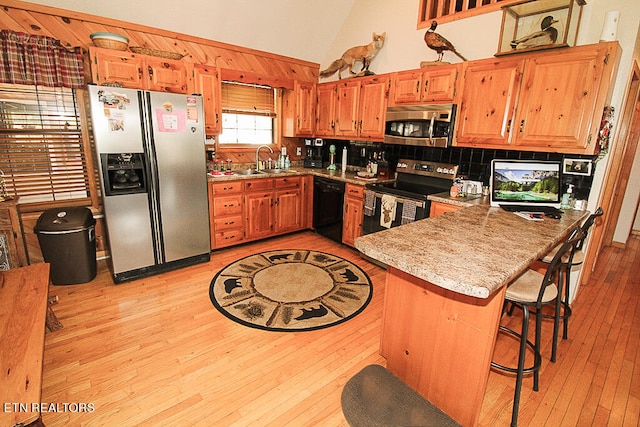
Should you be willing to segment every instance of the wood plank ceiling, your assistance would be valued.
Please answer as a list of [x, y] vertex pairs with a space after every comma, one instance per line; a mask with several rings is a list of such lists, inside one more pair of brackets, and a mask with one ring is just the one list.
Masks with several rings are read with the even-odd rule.
[[91, 45], [90, 34], [96, 32], [110, 32], [120, 34], [129, 38], [131, 46], [138, 46], [183, 54], [185, 58], [199, 64], [214, 65], [218, 68], [251, 73], [272, 78], [288, 79], [309, 82], [317, 82], [319, 64], [197, 37], [150, 27], [102, 17], [14, 0], [0, 0], [0, 29], [5, 29], [32, 34], [48, 36], [58, 39], [66, 46], [87, 48]]

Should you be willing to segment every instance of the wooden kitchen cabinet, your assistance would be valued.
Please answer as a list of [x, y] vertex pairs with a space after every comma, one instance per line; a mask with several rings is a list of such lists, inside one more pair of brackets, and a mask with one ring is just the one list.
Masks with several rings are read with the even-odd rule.
[[274, 233], [277, 234], [301, 230], [303, 227], [303, 214], [302, 177], [284, 177], [275, 179], [275, 220]]
[[463, 86], [461, 97], [460, 108], [457, 115], [457, 128], [456, 143], [460, 146], [497, 147], [504, 148], [509, 145], [511, 136], [510, 130], [517, 100], [518, 90], [524, 66], [524, 60], [517, 57], [513, 59], [496, 59], [473, 61], [466, 64], [463, 71]]
[[455, 143], [459, 146], [553, 152], [590, 155], [595, 153], [597, 136], [604, 108], [611, 96], [610, 90], [620, 56], [620, 48], [617, 42], [608, 42], [557, 50], [552, 53], [546, 52], [515, 57], [511, 59], [496, 59], [466, 62], [463, 67], [463, 84]]
[[[593, 154], [596, 147], [597, 135], [606, 101], [604, 95], [598, 103], [599, 95], [608, 92], [609, 84], [606, 75], [613, 72], [616, 53], [612, 52], [614, 44], [584, 46], [564, 52], [549, 53], [531, 58], [526, 65], [523, 79], [518, 112], [513, 131], [516, 135], [514, 145], [519, 149], [536, 149], [540, 151], [556, 151], [580, 154]], [[600, 86], [604, 80], [604, 87]]]
[[359, 122], [358, 137], [370, 140], [377, 140], [381, 141], [384, 139], [385, 121], [386, 110], [389, 96], [390, 75], [382, 75], [363, 78], [361, 85], [358, 112]]
[[306, 187], [306, 177], [298, 176], [287, 176], [276, 178], [260, 178], [209, 182], [209, 199], [212, 249], [217, 249], [249, 241], [257, 240], [277, 235], [300, 230], [309, 226], [307, 217], [304, 213], [308, 206], [308, 198], [303, 192]]
[[241, 179], [236, 181], [208, 182], [209, 194], [210, 226], [211, 232], [211, 243], [212, 249], [216, 249], [240, 243], [244, 241], [244, 227], [243, 223], [244, 203], [244, 183]]
[[21, 267], [28, 265], [27, 254], [23, 237], [21, 223], [18, 211], [18, 197], [0, 202], [0, 270], [7, 270], [12, 268]]
[[188, 84], [189, 72], [187, 63], [180, 60], [173, 60], [148, 56], [145, 59], [146, 65], [146, 69], [148, 80], [147, 89], [155, 91], [178, 93], [188, 93]]
[[244, 199], [245, 201], [245, 208], [244, 212], [245, 216], [246, 232], [246, 236], [247, 240], [253, 240], [265, 238], [271, 236], [274, 232], [274, 208], [275, 204], [274, 183], [274, 179], [253, 179], [247, 182]]
[[450, 212], [456, 211], [462, 208], [461, 206], [454, 205], [446, 203], [437, 202], [431, 201], [429, 217], [437, 216], [445, 213]]
[[176, 93], [187, 93], [189, 77], [188, 70], [191, 64], [180, 60], [173, 60], [109, 49], [89, 47], [91, 70], [91, 78], [93, 83], [100, 85], [117, 83], [127, 88], [160, 91]]
[[303, 229], [303, 219], [302, 210], [304, 200], [302, 196], [302, 178], [297, 175], [272, 179], [258, 179], [247, 181], [245, 189], [245, 212], [246, 240], [254, 240]]
[[454, 64], [430, 67], [418, 70], [411, 70], [394, 73], [391, 78], [391, 93], [389, 103], [391, 105], [400, 105], [425, 103], [454, 102], [456, 95], [456, 87], [461, 64]]
[[127, 88], [140, 89], [145, 88], [145, 82], [143, 78], [144, 59], [139, 55], [124, 51], [115, 51], [117, 50], [90, 47], [91, 79], [93, 83], [100, 85], [111, 83], [118, 83]]
[[221, 87], [220, 74], [217, 68], [205, 65], [195, 64], [193, 72], [194, 89], [190, 92], [201, 94], [203, 103], [205, 127], [205, 132], [207, 136], [211, 136], [218, 135], [222, 129], [222, 124], [221, 119], [222, 115], [221, 102]]
[[385, 117], [389, 91], [390, 75], [380, 75], [348, 80], [339, 82], [336, 89], [335, 128], [335, 137], [355, 138], [356, 137], [382, 141], [384, 137]]
[[345, 194], [343, 218], [342, 243], [354, 247], [355, 238], [360, 236], [362, 233], [363, 211], [364, 201], [364, 186], [347, 183], [345, 186]]
[[284, 100], [284, 104], [283, 135], [289, 137], [311, 137], [314, 133], [316, 119], [315, 115], [316, 95], [316, 85], [312, 83], [295, 81], [293, 91], [285, 91]]
[[316, 94], [317, 103], [316, 104], [316, 115], [315, 136], [322, 138], [331, 137], [335, 135], [337, 92], [337, 82], [330, 82], [317, 85]]
[[335, 112], [336, 116], [335, 121], [335, 136], [344, 137], [357, 137], [358, 133], [358, 105], [360, 90], [360, 80], [353, 78], [338, 82], [336, 92], [336, 105]]

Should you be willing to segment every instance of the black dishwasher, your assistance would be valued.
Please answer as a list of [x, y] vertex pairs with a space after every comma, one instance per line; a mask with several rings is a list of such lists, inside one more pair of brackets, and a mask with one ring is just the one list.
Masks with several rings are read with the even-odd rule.
[[342, 238], [343, 206], [344, 198], [345, 186], [344, 182], [315, 176], [314, 179], [314, 195], [313, 226], [316, 232], [341, 244]]

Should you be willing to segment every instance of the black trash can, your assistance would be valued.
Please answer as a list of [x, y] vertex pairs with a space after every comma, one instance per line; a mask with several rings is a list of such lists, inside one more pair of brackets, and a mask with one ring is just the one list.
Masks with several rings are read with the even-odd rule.
[[86, 283], [95, 278], [97, 269], [96, 260], [95, 221], [91, 212], [88, 208], [80, 207], [67, 207], [56, 209], [50, 209], [43, 212], [37, 221], [34, 231], [38, 235], [38, 239], [45, 262], [50, 263], [50, 279], [54, 285], [65, 285]]

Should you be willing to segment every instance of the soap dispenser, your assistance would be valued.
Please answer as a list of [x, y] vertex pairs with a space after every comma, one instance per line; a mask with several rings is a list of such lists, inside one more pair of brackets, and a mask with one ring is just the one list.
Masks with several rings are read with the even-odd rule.
[[573, 189], [574, 185], [570, 184], [569, 183], [566, 193], [562, 195], [561, 207], [564, 209], [569, 209], [573, 207], [573, 202], [574, 198], [573, 193]]

